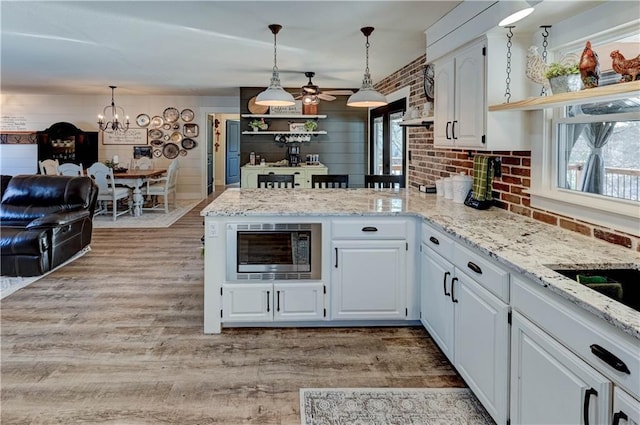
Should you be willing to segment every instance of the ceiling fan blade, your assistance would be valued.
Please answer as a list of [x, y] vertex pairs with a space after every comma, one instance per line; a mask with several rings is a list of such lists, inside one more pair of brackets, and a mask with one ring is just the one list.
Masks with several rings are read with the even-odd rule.
[[304, 96], [301, 94], [299, 95], [295, 97], [294, 96], [294, 100], [298, 100], [302, 98]]
[[336, 99], [336, 97], [331, 95], [329, 95], [324, 92], [317, 94], [317, 97], [323, 100], [328, 101], [332, 101]]
[[326, 90], [328, 91], [323, 91], [324, 94], [327, 94], [339, 96], [349, 96], [353, 94], [354, 92], [351, 90]]

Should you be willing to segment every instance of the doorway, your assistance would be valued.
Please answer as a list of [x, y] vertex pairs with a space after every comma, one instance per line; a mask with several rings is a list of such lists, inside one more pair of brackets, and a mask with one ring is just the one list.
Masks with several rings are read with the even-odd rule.
[[226, 162], [225, 181], [226, 185], [239, 183], [240, 179], [240, 125], [239, 121], [233, 120], [226, 120], [226, 145], [225, 164]]
[[406, 109], [406, 99], [402, 98], [386, 105], [370, 111], [370, 143], [369, 174], [382, 174], [401, 175], [405, 180], [406, 160], [406, 146], [404, 130], [399, 124], [401, 121]]

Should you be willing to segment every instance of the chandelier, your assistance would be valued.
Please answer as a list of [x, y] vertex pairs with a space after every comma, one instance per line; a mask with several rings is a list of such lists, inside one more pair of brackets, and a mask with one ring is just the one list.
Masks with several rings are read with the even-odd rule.
[[[114, 98], [114, 90], [118, 87], [114, 86], [108, 86], [111, 88], [112, 94], [111, 104], [105, 107], [102, 114], [99, 114], [97, 123], [100, 131], [111, 133], [125, 133], [129, 128], [129, 117], [125, 115], [124, 108], [115, 105]], [[125, 116], [125, 122], [123, 123], [119, 121], [119, 117]]]

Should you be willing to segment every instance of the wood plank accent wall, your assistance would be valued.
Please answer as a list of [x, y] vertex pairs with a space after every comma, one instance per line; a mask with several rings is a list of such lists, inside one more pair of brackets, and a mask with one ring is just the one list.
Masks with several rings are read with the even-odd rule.
[[[311, 136], [311, 141], [302, 143], [300, 150], [303, 160], [307, 154], [319, 154], [321, 162], [327, 166], [329, 174], [348, 174], [351, 187], [364, 186], [364, 175], [367, 171], [367, 108], [355, 108], [346, 106], [347, 96], [338, 96], [335, 101], [320, 101], [318, 108], [318, 114], [328, 116], [318, 120], [318, 130], [326, 130], [328, 134], [324, 135]], [[249, 163], [249, 157], [251, 150], [266, 158], [266, 162], [275, 162], [286, 158], [287, 146], [274, 142], [274, 135], [241, 135], [241, 166]], [[241, 114], [249, 114], [248, 105], [249, 100], [265, 88], [251, 88], [246, 87], [240, 89], [240, 106]], [[272, 129], [283, 129], [288, 128], [287, 119], [266, 119]], [[250, 130], [248, 126], [249, 118], [241, 118], [241, 132]], [[300, 119], [291, 120], [295, 122], [305, 122], [304, 114]], [[293, 93], [298, 89], [288, 89]]]
[[[531, 207], [529, 195], [527, 191], [531, 186], [531, 151], [498, 151], [490, 152], [482, 151], [479, 153], [496, 155], [502, 158], [502, 177], [494, 179], [493, 189], [499, 193], [499, 207], [543, 222], [599, 239], [640, 252], [640, 237], [623, 232], [548, 211]], [[411, 152], [411, 160], [408, 164], [407, 186], [417, 187], [422, 184], [432, 184], [439, 178], [448, 177], [463, 171], [471, 176], [473, 167], [473, 160], [468, 157], [468, 150], [433, 148], [433, 132], [421, 127], [407, 129], [408, 148]], [[423, 89], [423, 69], [426, 63], [426, 55], [423, 55], [387, 77], [374, 86], [383, 94], [390, 94], [406, 86], [410, 87], [410, 106], [421, 109], [426, 101]], [[470, 151], [474, 154], [480, 151]]]

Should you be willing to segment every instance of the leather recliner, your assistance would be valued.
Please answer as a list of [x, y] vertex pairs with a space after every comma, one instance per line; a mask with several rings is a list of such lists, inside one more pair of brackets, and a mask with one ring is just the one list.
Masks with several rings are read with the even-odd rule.
[[7, 179], [3, 176], [2, 181], [3, 189], [0, 204], [0, 237], [1, 275], [6, 276], [35, 276], [44, 274], [61, 264], [90, 244], [92, 233], [92, 221], [97, 201], [98, 188], [90, 177], [31, 175], [21, 175]]

